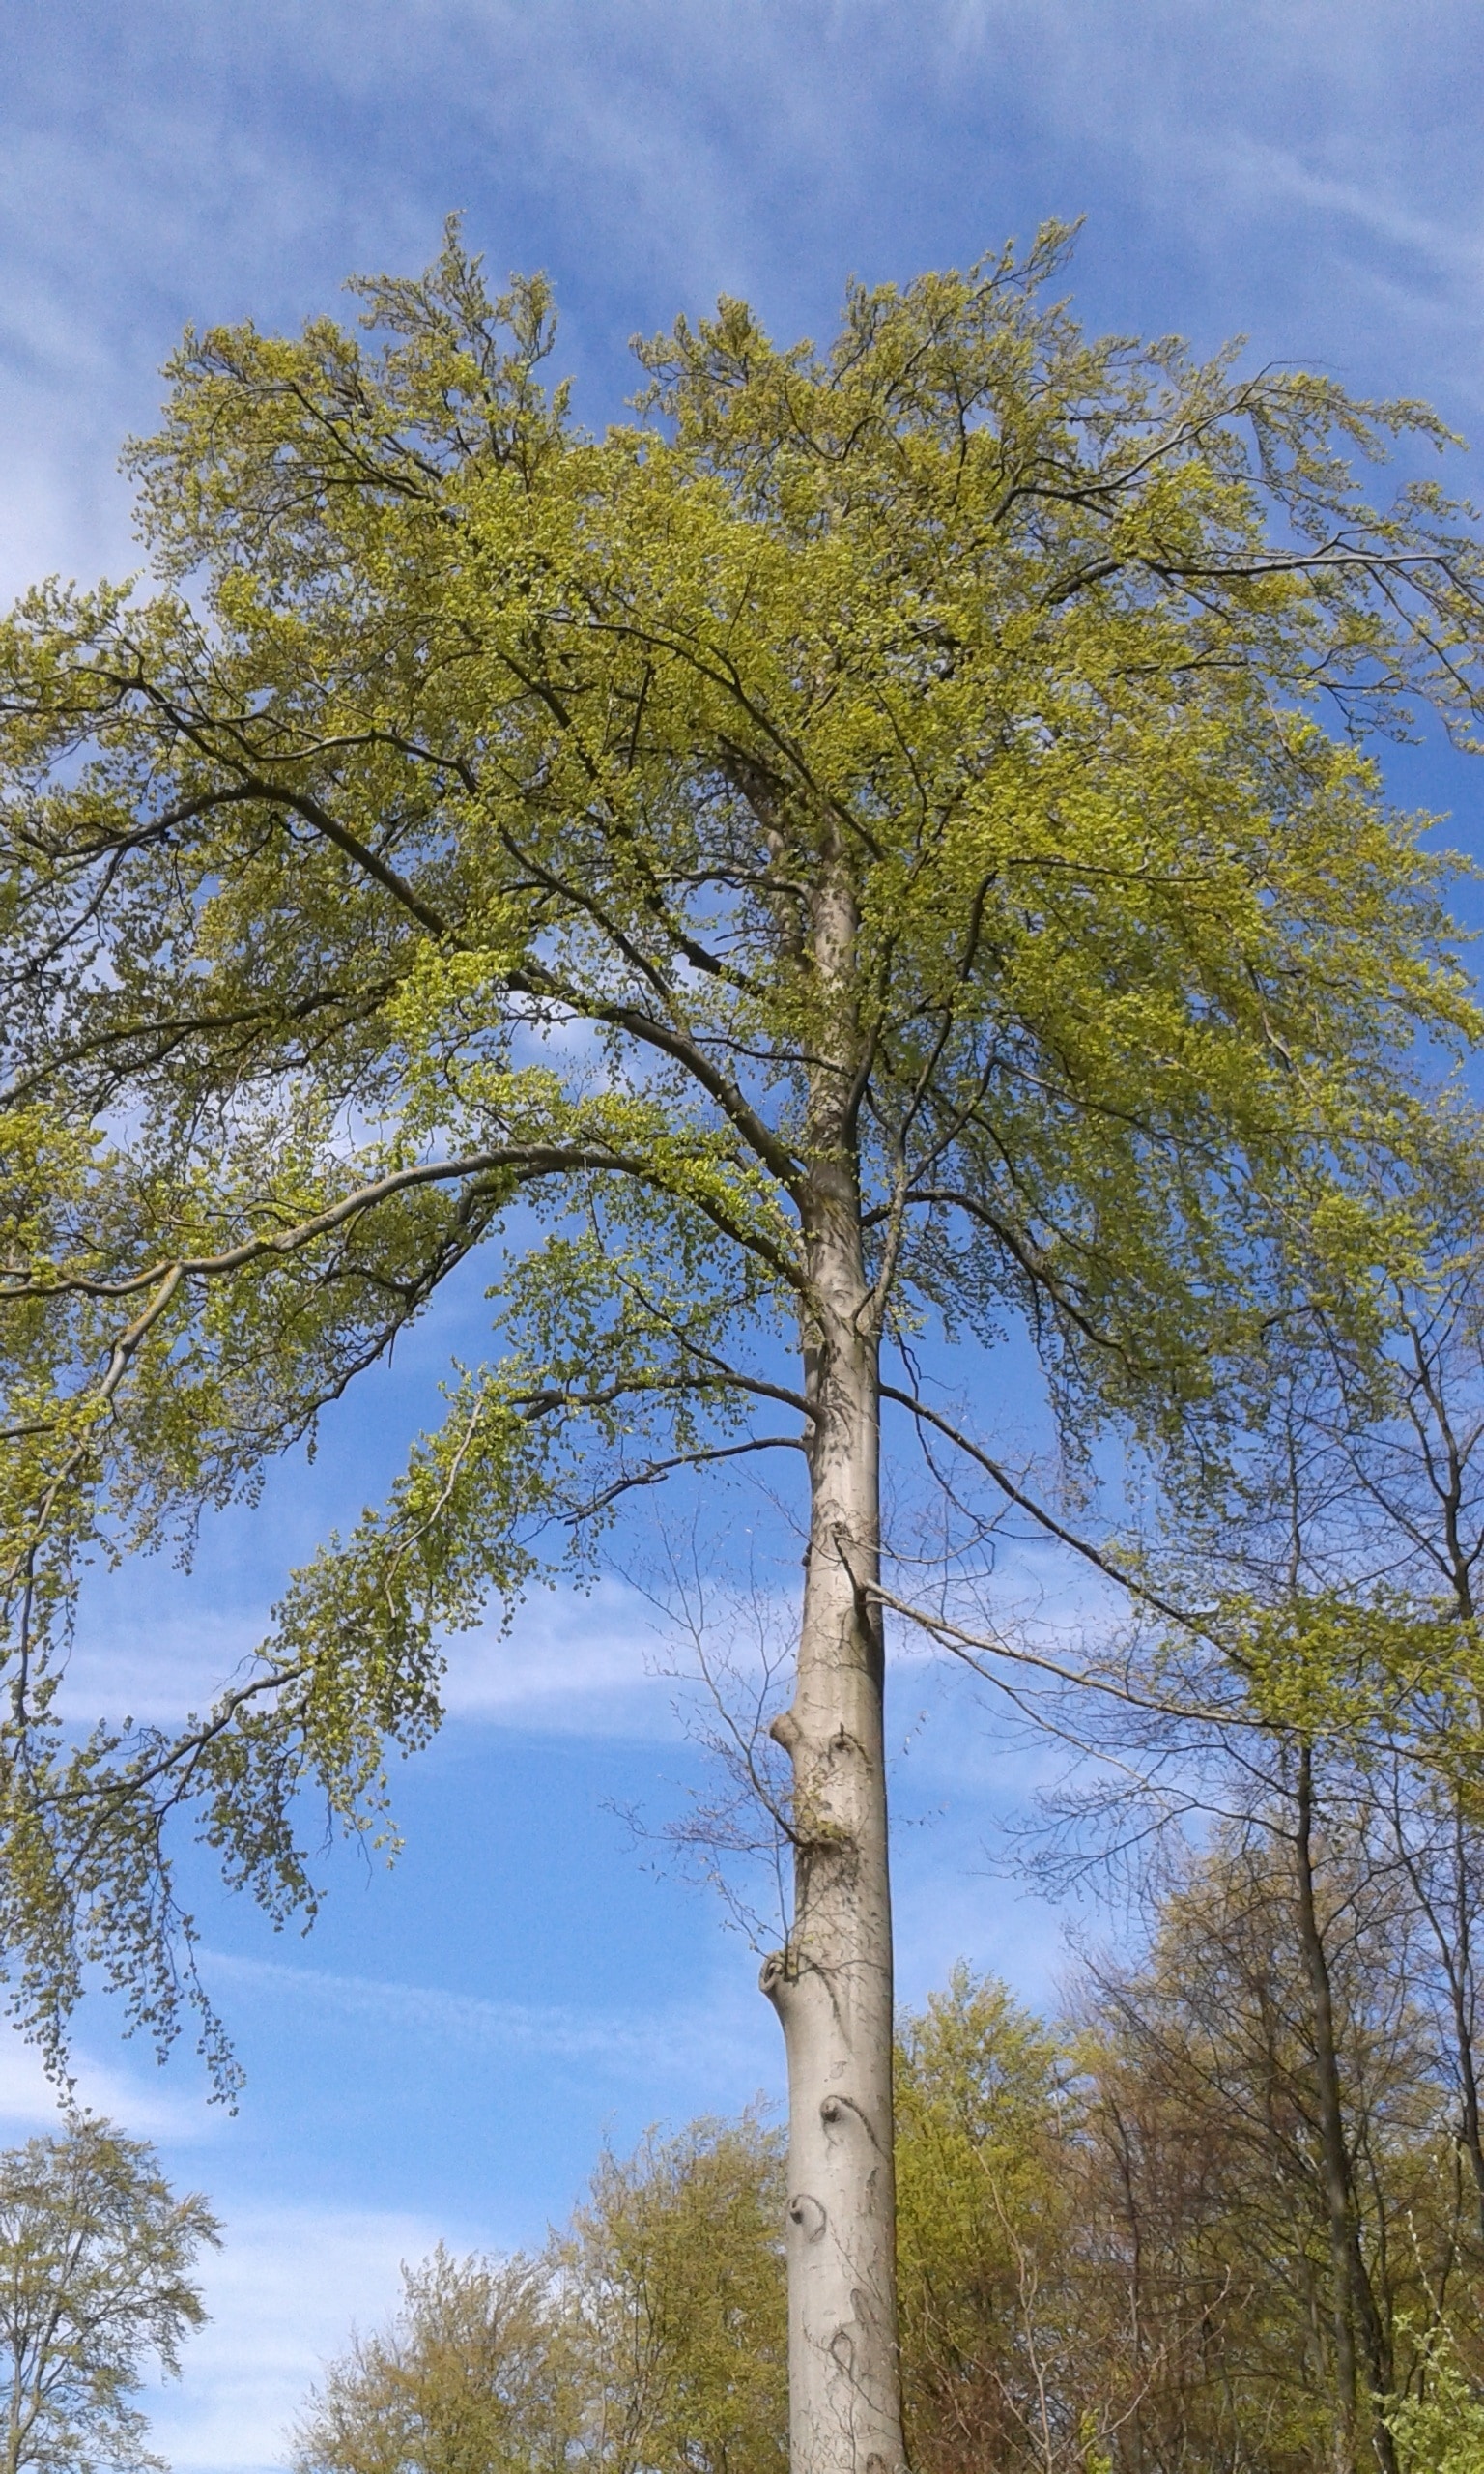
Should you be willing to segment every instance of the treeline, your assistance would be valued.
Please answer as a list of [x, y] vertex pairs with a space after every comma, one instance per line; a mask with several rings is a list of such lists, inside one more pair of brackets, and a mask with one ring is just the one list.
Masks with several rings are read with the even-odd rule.
[[[897, 2063], [902, 2356], [911, 2463], [924, 2474], [1104, 2468], [1104, 2474], [1311, 2474], [1345, 2465], [1448, 2474], [1484, 2468], [1484, 2187], [1478, 2177], [1469, 1903], [1454, 1907], [1462, 1946], [1446, 1926], [1441, 1856], [1468, 1856], [1468, 1824], [1441, 1834], [1432, 1877], [1400, 1861], [1379, 1808], [1303, 1846], [1280, 1798], [1226, 1824], [1165, 1883], [1138, 1961], [1083, 1961], [1058, 2018], [1033, 2017], [998, 1983], [964, 1971], [900, 2027]], [[329, 2369], [296, 2434], [299, 2474], [475, 2474], [587, 2463], [620, 2474], [784, 2474], [786, 2459], [783, 2135], [759, 2112], [648, 2138], [629, 2159], [605, 2155], [570, 2225], [538, 2255], [497, 2261], [440, 2253], [408, 2275], [400, 2314]]]

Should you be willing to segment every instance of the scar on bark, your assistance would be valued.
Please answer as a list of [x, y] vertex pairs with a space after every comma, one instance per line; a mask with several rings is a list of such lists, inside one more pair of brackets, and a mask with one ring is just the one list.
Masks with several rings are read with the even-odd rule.
[[791, 2198], [787, 2204], [787, 2216], [802, 2229], [806, 2239], [812, 2243], [819, 2241], [826, 2229], [827, 2214], [821, 2202], [811, 2194], [801, 2193]]
[[847, 2112], [854, 2114], [861, 2123], [873, 2146], [880, 2146], [874, 2128], [866, 2112], [855, 2099], [846, 2094], [832, 2092], [821, 2101], [819, 2108], [820, 2117], [827, 2126], [839, 2122]]

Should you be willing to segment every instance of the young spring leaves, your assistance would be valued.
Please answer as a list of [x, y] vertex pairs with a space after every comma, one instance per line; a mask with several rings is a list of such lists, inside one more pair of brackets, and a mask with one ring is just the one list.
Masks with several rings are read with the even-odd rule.
[[[367, 333], [317, 320], [293, 340], [240, 329], [186, 338], [159, 435], [132, 450], [153, 585], [29, 594], [0, 640], [5, 1013], [3, 1564], [8, 1667], [0, 1918], [22, 2013], [56, 2040], [90, 1960], [167, 2034], [180, 1950], [163, 1821], [188, 1806], [236, 1878], [279, 1913], [310, 1898], [293, 1807], [313, 1787], [346, 1826], [372, 1826], [385, 1749], [435, 1725], [444, 1636], [575, 1550], [657, 1470], [766, 1447], [801, 1452], [816, 1496], [838, 1417], [832, 1371], [851, 1350], [912, 1432], [914, 1332], [991, 1343], [1008, 1315], [1033, 1332], [1069, 1438], [1112, 1416], [1170, 1449], [1217, 1431], [1254, 1377], [1263, 1320], [1288, 1291], [1290, 1232], [1347, 1196], [1349, 1246], [1364, 1251], [1367, 1158], [1409, 1137], [1417, 1045], [1473, 1036], [1434, 861], [1386, 804], [1355, 734], [1418, 691], [1473, 733], [1481, 565], [1464, 518], [1428, 483], [1374, 513], [1349, 462], [1444, 435], [1419, 408], [1356, 406], [1327, 381], [1086, 337], [1043, 294], [1067, 237], [899, 290], [853, 290], [835, 344], [778, 351], [740, 303], [644, 348], [640, 417], [594, 439], [541, 382], [551, 305], [535, 281], [492, 303], [455, 234], [425, 279], [361, 285]], [[81, 1567], [156, 1545], [257, 1482], [480, 1248], [496, 1283], [492, 1363], [464, 1370], [389, 1500], [292, 1580], [255, 1666], [189, 1726], [71, 1738], [51, 1706]], [[826, 1543], [870, 1617], [873, 1543]]]

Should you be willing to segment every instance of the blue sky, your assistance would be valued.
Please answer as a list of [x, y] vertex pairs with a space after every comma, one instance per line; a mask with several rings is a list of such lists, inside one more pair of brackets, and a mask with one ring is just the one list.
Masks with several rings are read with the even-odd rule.
[[[581, 411], [599, 421], [621, 406], [627, 335], [744, 291], [780, 334], [827, 331], [845, 273], [895, 278], [1030, 233], [1044, 216], [1088, 216], [1071, 283], [1091, 326], [1187, 333], [1201, 348], [1244, 330], [1255, 358], [1317, 361], [1356, 389], [1427, 394], [1464, 433], [1484, 434], [1484, 220], [1480, 201], [1484, 14], [1456, 0], [0, 0], [0, 593], [47, 572], [125, 571], [134, 562], [117, 442], [153, 418], [159, 365], [186, 319], [291, 323], [328, 306], [347, 272], [424, 264], [452, 207], [496, 272], [544, 265], [556, 280]], [[392, 2299], [397, 2260], [432, 2244], [530, 2241], [568, 2207], [600, 2142], [778, 2088], [780, 2059], [749, 1954], [707, 1893], [661, 1871], [619, 1818], [632, 1804], [660, 1819], [703, 1780], [643, 1598], [615, 1581], [588, 1601], [554, 1597], [462, 1657], [442, 1741], [397, 1783], [407, 1853], [391, 1874], [334, 1856], [324, 1918], [308, 1942], [274, 1937], [198, 1882], [210, 1976], [250, 2074], [239, 2115], [208, 2112], [188, 2060], [158, 2074], [96, 2014], [82, 2028], [86, 2094], [162, 2144], [175, 2174], [211, 2192], [229, 2225], [205, 2332], [156, 2427], [180, 2472], [275, 2463], [282, 2425], [321, 2355]], [[281, 1472], [258, 1513], [215, 1525], [191, 1583], [150, 1568], [93, 1599], [72, 1684], [78, 1707], [171, 1711], [254, 1639], [282, 1568], [386, 1480], [475, 1301], [462, 1297], [328, 1434], [316, 1472]], [[995, 1744], [993, 1714], [925, 1666], [897, 1685], [902, 1987], [917, 1999], [960, 1951], [1042, 1995], [1059, 1966], [1058, 1921], [992, 1875], [986, 1851], [1029, 1767]], [[1463, 762], [1428, 748], [1396, 761], [1401, 794], [1452, 809], [1456, 839], [1481, 849], [1479, 791]], [[0, 2047], [0, 2138], [48, 2119], [49, 2099], [24, 2051]], [[757, 1510], [738, 1488], [708, 1516], [735, 1544]]]

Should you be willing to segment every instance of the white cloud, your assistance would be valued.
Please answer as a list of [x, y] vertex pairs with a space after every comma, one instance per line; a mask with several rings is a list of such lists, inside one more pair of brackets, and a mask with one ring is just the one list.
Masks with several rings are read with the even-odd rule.
[[670, 1707], [673, 1686], [656, 1670], [661, 1633], [655, 1618], [638, 1593], [609, 1581], [585, 1596], [566, 1588], [533, 1597], [518, 1613], [507, 1635], [490, 1629], [461, 1637], [449, 1644], [444, 1698], [450, 1717], [507, 1724], [547, 1725], [596, 1733], [674, 1733]]
[[[200, 2089], [164, 2077], [155, 2066], [132, 2068], [80, 2044], [70, 2057], [76, 2104], [92, 2114], [111, 2119], [133, 2137], [193, 2144], [219, 2139], [227, 2119], [218, 2108], [209, 2107]], [[63, 2112], [56, 2087], [46, 2075], [37, 2049], [14, 2028], [0, 2021], [0, 2145], [60, 2129]]]
[[483, 2052], [514, 2053], [582, 2062], [602, 2073], [643, 2082], [720, 2078], [728, 2085], [750, 2053], [764, 2073], [774, 2057], [770, 2022], [746, 1982], [747, 1971], [730, 1969], [694, 2003], [615, 2011], [490, 2000], [438, 1988], [208, 1951], [202, 1955], [202, 1973], [306, 2010], [375, 2020], [382, 2028], [434, 2043]]
[[223, 2251], [206, 2261], [202, 2279], [211, 2324], [188, 2342], [183, 2380], [153, 2391], [145, 2399], [155, 2443], [166, 2453], [177, 2474], [255, 2474], [287, 2461], [286, 2432], [327, 2360], [343, 2351], [353, 2324], [371, 2326], [385, 2317], [397, 2301], [399, 2265], [424, 2258], [442, 2235], [458, 2247], [484, 2247], [488, 2236], [437, 2225], [418, 2216], [368, 2210], [325, 2212], [289, 2206], [249, 2208], [229, 2213]]
[[[450, 1641], [444, 1697], [450, 1719], [606, 1734], [671, 1735], [672, 1684], [655, 1670], [660, 1632], [640, 1594], [613, 1581], [585, 1594], [569, 1588], [539, 1594], [518, 1610], [508, 1633], [493, 1625]], [[205, 1706], [243, 1666], [267, 1629], [269, 1587], [257, 1605], [220, 1604], [209, 1575], [186, 1581], [152, 1561], [100, 1582], [88, 1595], [60, 1706], [71, 1723], [136, 1721], [168, 1726]]]

